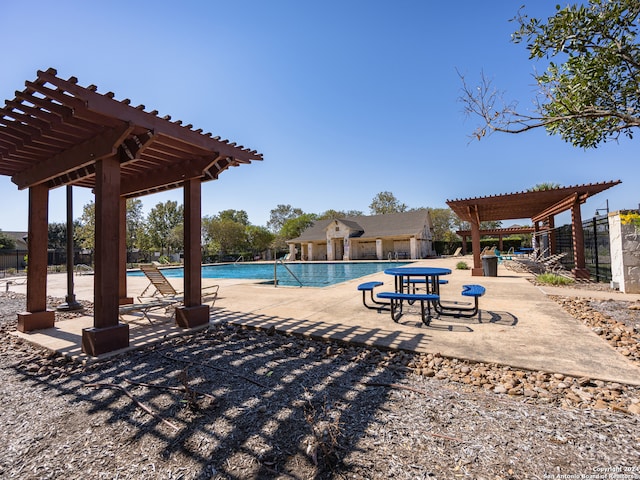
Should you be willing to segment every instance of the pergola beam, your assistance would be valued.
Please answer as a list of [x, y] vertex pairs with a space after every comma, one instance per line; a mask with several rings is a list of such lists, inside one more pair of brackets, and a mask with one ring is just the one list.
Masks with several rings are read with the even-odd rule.
[[583, 204], [587, 197], [583, 194], [581, 195], [575, 191], [574, 193], [570, 195], [553, 205], [544, 210], [532, 218], [532, 222], [542, 221], [549, 217], [557, 215], [569, 209], [578, 201]]
[[[200, 148], [210, 149], [214, 147], [221, 155], [228, 156], [237, 155], [238, 149], [234, 144], [208, 137], [197, 131], [174, 122], [169, 122], [143, 110], [129, 107], [128, 103], [114, 101], [110, 96], [105, 96], [82, 87], [71, 81], [59, 78], [49, 71], [38, 71], [38, 78], [74, 95], [75, 99], [89, 111], [99, 112], [104, 115], [122, 120], [162, 135], [177, 138]], [[39, 85], [38, 91], [49, 90], [49, 94], [55, 91]], [[81, 115], [81, 112], [73, 112], [77, 115]], [[253, 152], [246, 151], [250, 156]], [[33, 84], [31, 88], [37, 88]]]
[[38, 72], [36, 81], [24, 83], [26, 88], [0, 108], [0, 175], [10, 176], [20, 189], [29, 188], [29, 263], [26, 312], [18, 314], [19, 330], [29, 331], [53, 326], [53, 312], [46, 310], [46, 286], [48, 190], [62, 185], [74, 185], [92, 189], [95, 194], [95, 241], [94, 312], [93, 327], [82, 329], [82, 349], [86, 354], [97, 355], [128, 346], [128, 326], [119, 322], [119, 304], [133, 301], [127, 294], [126, 275], [126, 199], [179, 187], [184, 188], [185, 225], [185, 307], [179, 310], [176, 320], [179, 326], [188, 328], [209, 322], [209, 307], [201, 304], [201, 236], [201, 182], [211, 180], [228, 167], [263, 159], [258, 152], [216, 137], [166, 116], [160, 118], [157, 111], [145, 111], [145, 106], [132, 107], [128, 99], [117, 101], [113, 93], [99, 94], [96, 86], [80, 87], [74, 77], [66, 80], [57, 77], [54, 69]]
[[144, 193], [153, 188], [157, 188], [169, 185], [176, 185], [189, 179], [200, 178], [204, 175], [203, 170], [209, 160], [191, 160], [185, 161], [178, 165], [173, 165], [163, 169], [157, 170], [151, 174], [140, 177], [129, 177], [121, 183], [121, 195], [129, 197]]
[[21, 189], [40, 184], [95, 163], [102, 159], [116, 154], [118, 147], [134, 128], [130, 125], [123, 125], [119, 128], [110, 129], [82, 143], [76, 145], [63, 152], [37, 164], [32, 167], [13, 176], [12, 181]]
[[576, 264], [576, 269], [579, 274], [584, 274], [581, 270], [584, 266], [584, 246], [581, 240], [581, 225], [577, 225], [577, 218], [580, 218], [580, 205], [590, 197], [622, 182], [618, 180], [613, 181], [556, 188], [547, 190], [538, 190], [474, 198], [451, 200], [447, 200], [447, 204], [460, 219], [471, 223], [472, 245], [474, 256], [474, 268], [471, 275], [483, 275], [479, 258], [480, 244], [480, 233], [479, 226], [482, 221], [488, 221], [532, 218], [534, 227], [534, 234], [540, 231], [539, 222], [543, 220], [548, 221], [551, 229], [553, 224], [553, 216], [569, 209], [572, 210], [573, 233]]

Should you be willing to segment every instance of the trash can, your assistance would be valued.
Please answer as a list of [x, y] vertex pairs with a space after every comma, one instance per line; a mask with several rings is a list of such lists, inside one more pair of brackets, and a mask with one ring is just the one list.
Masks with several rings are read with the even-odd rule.
[[497, 277], [498, 257], [494, 255], [486, 255], [481, 257], [482, 261], [483, 275], [486, 276]]

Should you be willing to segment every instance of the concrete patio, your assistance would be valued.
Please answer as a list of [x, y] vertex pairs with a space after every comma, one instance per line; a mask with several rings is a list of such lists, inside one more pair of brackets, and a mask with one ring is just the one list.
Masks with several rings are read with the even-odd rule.
[[[259, 283], [253, 280], [203, 279], [203, 285], [220, 284], [220, 294], [211, 313], [211, 322], [224, 322], [266, 329], [273, 327], [278, 331], [321, 339], [331, 339], [378, 347], [433, 353], [479, 362], [503, 364], [518, 368], [551, 372], [636, 385], [640, 385], [640, 369], [581, 323], [562, 310], [548, 295], [581, 296], [640, 300], [640, 295], [535, 286], [527, 280], [528, 274], [512, 272], [499, 265], [498, 277], [472, 277], [469, 270], [455, 270], [456, 263], [462, 260], [472, 265], [472, 257], [420, 260], [417, 264], [450, 268], [453, 273], [446, 278], [450, 282], [441, 288], [442, 300], [463, 301], [470, 299], [460, 296], [462, 284], [476, 283], [486, 287], [486, 294], [480, 298], [480, 316], [469, 319], [450, 317], [434, 318], [428, 327], [421, 323], [417, 306], [409, 308], [398, 324], [392, 321], [389, 312], [378, 312], [363, 308], [361, 292], [356, 290], [357, 285], [365, 281], [378, 280], [386, 283], [377, 290], [393, 290], [393, 278], [380, 273], [321, 289], [314, 288], [276, 287]], [[56, 322], [55, 328], [28, 333], [18, 333], [22, 338], [78, 359], [92, 359], [81, 352], [80, 345], [82, 328], [93, 326], [91, 317]], [[130, 326], [130, 349], [186, 333], [160, 312], [151, 313], [154, 325], [139, 317], [126, 317]], [[93, 300], [92, 276], [75, 276], [75, 295], [80, 300]], [[48, 277], [48, 296], [64, 297], [66, 293], [66, 275], [54, 274]], [[134, 296], [142, 291], [148, 283], [144, 277], [128, 277], [128, 293]], [[24, 292], [25, 286], [12, 286], [11, 291]], [[181, 289], [181, 282], [171, 278], [177, 289]]]

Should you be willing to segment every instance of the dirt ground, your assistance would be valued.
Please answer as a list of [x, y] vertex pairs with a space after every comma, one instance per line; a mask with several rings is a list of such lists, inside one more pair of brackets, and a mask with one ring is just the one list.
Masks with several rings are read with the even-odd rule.
[[[16, 312], [24, 309], [24, 296], [0, 293], [0, 381], [3, 407], [0, 411], [0, 478], [133, 479], [514, 479], [587, 478], [640, 478], [640, 388], [544, 372], [519, 371], [502, 365], [474, 364], [433, 355], [418, 355], [321, 342], [221, 324], [207, 331], [174, 339], [98, 363], [78, 364], [35, 348], [14, 336]], [[640, 340], [640, 317], [635, 305], [557, 297], [557, 301], [616, 348], [630, 350], [629, 361], [638, 361], [634, 353]], [[65, 313], [56, 321], [74, 321]]]

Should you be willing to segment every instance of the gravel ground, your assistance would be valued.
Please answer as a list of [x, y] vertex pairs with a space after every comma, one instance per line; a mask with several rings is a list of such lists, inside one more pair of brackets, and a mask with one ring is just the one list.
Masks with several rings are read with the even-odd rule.
[[[315, 341], [219, 324], [205, 333], [185, 336], [101, 362], [82, 365], [40, 350], [14, 337], [16, 311], [24, 309], [24, 296], [0, 293], [0, 382], [4, 407], [0, 411], [0, 478], [137, 479], [455, 479], [640, 478], [640, 388], [550, 373], [518, 370], [503, 366], [465, 362], [433, 355], [390, 352]], [[637, 304], [556, 297], [560, 304], [633, 361], [640, 362], [636, 355], [640, 334]], [[56, 321], [72, 321], [73, 314], [63, 314]]]

